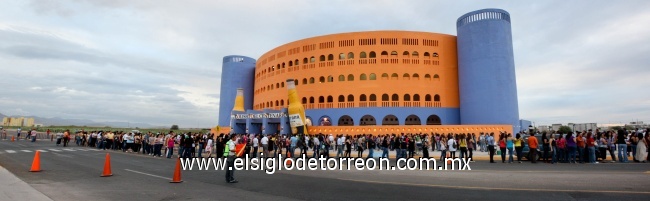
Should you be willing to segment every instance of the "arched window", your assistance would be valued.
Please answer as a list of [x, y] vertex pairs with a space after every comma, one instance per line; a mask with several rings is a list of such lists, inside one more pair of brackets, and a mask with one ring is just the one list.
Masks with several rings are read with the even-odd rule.
[[433, 76], [433, 80], [436, 81], [440, 81], [440, 78], [438, 74], [436, 74]]
[[389, 95], [387, 94], [383, 94], [382, 97], [382, 101], [389, 101]]
[[281, 107], [282, 106], [284, 106], [284, 100], [280, 100]]
[[304, 97], [302, 99], [302, 104], [307, 104], [307, 99], [308, 98]]
[[280, 84], [278, 83], [276, 83], [276, 88], [275, 86], [276, 90], [278, 88], [280, 88]]
[[345, 96], [341, 95], [338, 97], [338, 102], [345, 102]]
[[371, 94], [369, 97], [369, 100], [372, 101], [376, 101], [377, 99], [375, 94]]
[[431, 95], [427, 94], [425, 97], [425, 101], [429, 102], [433, 99], [431, 99]]
[[432, 57], [439, 57], [438, 53], [434, 53], [436, 52], [432, 53]]
[[315, 80], [312, 76], [309, 80], [309, 84], [313, 84], [315, 81]]
[[434, 101], [437, 101], [435, 102], [440, 101], [440, 97], [437, 93], [434, 97]]
[[407, 73], [406, 72], [403, 76], [403, 79], [406, 80], [410, 80], [410, 75]]
[[366, 74], [361, 74], [360, 77], [359, 81], [360, 80], [367, 80], [367, 78]]
[[406, 57], [410, 56], [410, 53], [408, 51], [404, 51], [403, 54], [403, 56], [407, 56]]
[[411, 101], [411, 98], [409, 94], [405, 94], [404, 97], [404, 101]]
[[359, 56], [361, 58], [366, 58], [367, 57], [366, 52], [364, 52], [362, 51]]
[[333, 98], [331, 95], [327, 97], [327, 103], [332, 103], [333, 102]]
[[[297, 87], [298, 85], [298, 80], [296, 79], [294, 79], [294, 82]], [[284, 81], [283, 84], [284, 86]], [[282, 87], [284, 87], [283, 85]]]
[[345, 81], [345, 76], [343, 75], [339, 75], [339, 81]]
[[382, 79], [383, 79], [387, 80], [389, 76], [388, 75], [387, 73], [383, 73], [382, 75]]
[[329, 75], [331, 76], [328, 76], [327, 81], [328, 82], [333, 82], [334, 81], [333, 76]]
[[284, 70], [285, 66], [285, 63], [282, 63], [282, 67]]
[[423, 56], [425, 57], [423, 58], [430, 58], [430, 54], [427, 52], [425, 52]]
[[314, 63], [316, 60], [314, 56], [313, 55], [310, 59], [310, 63]]
[[420, 101], [420, 96], [418, 94], [414, 94], [413, 97], [413, 101]]
[[354, 75], [350, 74], [348, 76], [348, 81], [354, 81]]
[[419, 80], [419, 76], [416, 72], [415, 74], [413, 74], [412, 78], [415, 80]]
[[295, 65], [299, 65], [299, 60], [297, 58], [294, 63]]
[[318, 103], [324, 103], [325, 102], [325, 98], [323, 96], [319, 96], [318, 101]]
[[334, 57], [333, 54], [329, 54], [327, 59], [328, 61], [332, 61]]
[[319, 79], [320, 84], [321, 83], [324, 83], [325, 81], [325, 77], [321, 76]]
[[369, 54], [369, 58], [376, 58], [376, 53], [373, 51], [372, 50]]
[[279, 106], [279, 101], [277, 100], [276, 99], [274, 107], [275, 106]]
[[435, 115], [430, 115], [427, 119], [427, 120], [426, 124], [429, 125], [442, 125], [441, 122], [441, 120], [439, 116]]
[[415, 115], [412, 114], [412, 115], [407, 116], [405, 121], [405, 125], [421, 125], [421, 121], [419, 117]]
[[397, 73], [393, 73], [391, 76], [391, 80], [397, 80], [398, 78], [398, 74]]
[[365, 116], [361, 117], [360, 122], [360, 126], [367, 126], [376, 125], [376, 121], [374, 117], [371, 115], [363, 115]]
[[354, 53], [350, 52], [348, 54], [348, 59], [354, 59]]
[[399, 125], [399, 121], [397, 117], [394, 115], [388, 115], [383, 118], [382, 125]]
[[344, 115], [340, 117], [338, 121], [338, 126], [353, 126], [354, 124], [353, 120], [350, 116], [346, 115]]
[[391, 101], [399, 101], [399, 95], [395, 94], [393, 94], [391, 98]]
[[398, 54], [398, 52], [396, 51], [392, 51], [391, 54], [391, 56], [397, 56]]
[[376, 75], [373, 73], [371, 73], [369, 77], [369, 80], [376, 80]]
[[367, 96], [364, 94], [363, 93], [360, 97], [360, 101], [367, 101]]
[[309, 99], [309, 103], [314, 103], [314, 99], [315, 101], [314, 97], [310, 97]]
[[354, 96], [350, 94], [350, 96], [349, 94], [347, 98], [349, 99], [346, 101], [350, 102], [353, 102], [354, 100]]
[[412, 54], [412, 55], [414, 58], [418, 58], [419, 57], [419, 53], [416, 51], [415, 50]]
[[344, 60], [345, 58], [345, 54], [344, 53], [340, 53], [339, 58], [339, 60]]
[[431, 79], [431, 76], [429, 74], [425, 74], [424, 79], [428, 81], [432, 80]]
[[321, 62], [324, 62], [325, 60], [325, 56], [323, 55], [322, 54], [319, 58], [320, 63]]
[[289, 61], [289, 67], [293, 66], [293, 61]]
[[388, 56], [388, 52], [386, 51], [382, 51], [381, 54], [381, 56]]
[[304, 58], [303, 60], [303, 64], [307, 64], [309, 62], [308, 58]]

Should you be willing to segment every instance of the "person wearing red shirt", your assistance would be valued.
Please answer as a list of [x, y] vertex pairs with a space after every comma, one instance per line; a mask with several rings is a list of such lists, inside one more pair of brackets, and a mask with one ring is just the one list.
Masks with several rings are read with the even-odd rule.
[[535, 159], [537, 155], [538, 141], [536, 137], [534, 135], [536, 134], [533, 132], [531, 132], [531, 134], [529, 138], [528, 139], [528, 144], [530, 151], [529, 150], [529, 155], [531, 159], [532, 163], [537, 163], [537, 161]]
[[589, 154], [589, 163], [595, 164], [596, 163], [595, 148], [596, 143], [594, 138], [593, 137], [591, 132], [588, 132], [587, 137], [587, 146]]

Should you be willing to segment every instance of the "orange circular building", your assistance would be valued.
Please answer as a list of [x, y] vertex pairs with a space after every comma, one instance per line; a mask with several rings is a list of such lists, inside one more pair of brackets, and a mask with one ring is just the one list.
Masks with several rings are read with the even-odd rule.
[[456, 36], [423, 32], [397, 31], [372, 31], [335, 34], [315, 37], [292, 42], [278, 47], [264, 54], [258, 59], [255, 68], [254, 97], [253, 110], [271, 109], [278, 110], [285, 107], [288, 103], [284, 81], [294, 78], [308, 117], [315, 125], [424, 125], [459, 124], [458, 75], [456, 49]]

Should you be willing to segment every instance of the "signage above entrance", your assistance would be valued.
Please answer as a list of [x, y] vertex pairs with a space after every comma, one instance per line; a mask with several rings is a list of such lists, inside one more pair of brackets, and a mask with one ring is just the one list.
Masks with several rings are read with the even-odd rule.
[[235, 114], [231, 115], [231, 119], [255, 119], [274, 118], [281, 118], [288, 117], [287, 114], [288, 113], [283, 113], [279, 112], [281, 113], [268, 113], [250, 114]]

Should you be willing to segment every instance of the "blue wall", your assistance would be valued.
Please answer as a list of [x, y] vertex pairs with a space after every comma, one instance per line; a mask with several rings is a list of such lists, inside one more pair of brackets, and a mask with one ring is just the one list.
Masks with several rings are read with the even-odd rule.
[[406, 107], [392, 108], [381, 107], [377, 108], [343, 108], [321, 109], [316, 109], [306, 110], [306, 115], [311, 119], [314, 126], [319, 125], [319, 120], [324, 116], [329, 117], [333, 127], [338, 125], [339, 118], [345, 115], [350, 116], [354, 121], [354, 125], [358, 126], [361, 118], [365, 115], [372, 115], [376, 121], [376, 125], [381, 125], [384, 117], [388, 115], [395, 115], [399, 121], [399, 125], [405, 125], [405, 119], [410, 115], [415, 115], [419, 117], [422, 125], [426, 125], [427, 118], [431, 115], [436, 115], [440, 117], [442, 125], [456, 125], [460, 124], [459, 112], [459, 108], [410, 108]]
[[244, 88], [244, 100], [245, 102], [244, 107], [246, 110], [253, 109], [254, 81], [255, 59], [243, 56], [232, 55], [230, 56], [224, 56], [223, 61], [221, 79], [218, 126], [230, 126], [230, 115], [234, 105], [234, 100], [236, 96], [236, 92], [237, 88]]
[[485, 9], [468, 13], [460, 17], [457, 22], [457, 32], [460, 108], [460, 123], [465, 125], [480, 124], [509, 124], [515, 126], [519, 124], [518, 105], [511, 30], [510, 17], [506, 11], [498, 9]]

